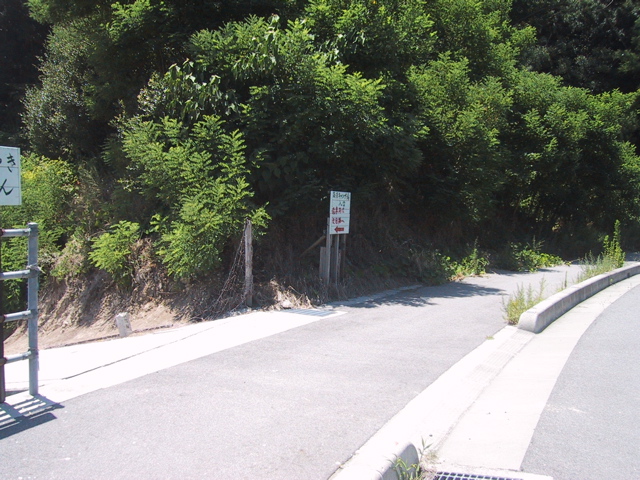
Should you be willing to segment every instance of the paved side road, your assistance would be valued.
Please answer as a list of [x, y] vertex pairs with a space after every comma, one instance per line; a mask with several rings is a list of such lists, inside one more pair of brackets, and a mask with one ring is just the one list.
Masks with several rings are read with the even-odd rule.
[[[538, 286], [542, 278], [552, 291], [578, 271], [577, 267], [560, 267], [533, 274], [496, 274], [437, 287], [419, 289], [381, 298], [362, 299], [333, 307], [343, 315], [320, 317], [276, 333], [218, 348], [214, 328], [204, 342], [175, 341], [169, 346], [158, 345], [141, 355], [131, 353], [103, 367], [92, 365], [90, 370], [47, 385], [42, 394], [54, 391], [65, 399], [44, 410], [38, 409], [26, 417], [14, 418], [21, 405], [0, 408], [0, 479], [170, 479], [177, 478], [325, 480], [392, 417], [456, 363], [503, 328], [502, 300], [520, 285]], [[137, 378], [127, 371], [128, 366], [152, 353], [156, 362], [162, 363], [165, 351], [174, 365]], [[246, 323], [229, 321], [220, 337], [230, 335], [235, 325], [247, 335]], [[174, 361], [179, 345], [186, 345], [185, 364]], [[126, 382], [117, 384], [111, 373], [116, 366]], [[71, 385], [81, 384], [80, 397], [64, 390]], [[109, 379], [101, 390], [94, 380], [102, 374]], [[92, 376], [91, 389], [80, 380]], [[84, 359], [74, 356], [69, 360], [80, 365]]]
[[524, 471], [552, 475], [555, 480], [627, 480], [640, 478], [640, 365], [640, 287], [636, 287], [603, 312], [585, 333], [570, 357], [557, 382], [539, 422], [523, 464]]

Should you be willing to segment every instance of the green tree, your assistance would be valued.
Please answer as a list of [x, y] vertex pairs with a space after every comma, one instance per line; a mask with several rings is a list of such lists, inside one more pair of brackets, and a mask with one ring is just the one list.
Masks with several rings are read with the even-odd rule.
[[530, 28], [515, 28], [509, 21], [511, 0], [436, 0], [428, 3], [437, 37], [436, 47], [438, 52], [443, 53], [449, 52], [454, 60], [467, 60], [470, 74], [473, 80], [480, 80], [486, 76], [508, 77], [517, 65], [520, 52], [534, 41], [534, 31]]
[[632, 109], [638, 94], [623, 94], [617, 91], [594, 96], [584, 89], [562, 86], [559, 78], [537, 73], [522, 71], [513, 87], [513, 109], [510, 115], [509, 128], [504, 130], [503, 140], [509, 147], [511, 154], [508, 188], [512, 204], [532, 221], [558, 230], [591, 224], [602, 231], [609, 230], [610, 218], [635, 218], [638, 213], [638, 176], [640, 161], [632, 145], [628, 143], [628, 133], [624, 128], [635, 123], [635, 114]]
[[80, 158], [98, 157], [106, 140], [116, 131], [110, 124], [121, 115], [133, 115], [137, 106], [137, 96], [154, 72], [164, 73], [172, 64], [183, 61], [185, 44], [193, 33], [205, 27], [214, 29], [231, 20], [241, 19], [253, 13], [269, 14], [278, 7], [289, 8], [289, 3], [275, 0], [233, 1], [130, 0], [121, 2], [76, 0], [28, 0], [31, 15], [41, 22], [52, 25], [52, 33], [47, 44], [45, 59], [41, 66], [42, 85], [31, 89], [27, 96], [25, 121], [31, 145], [38, 153], [56, 157], [63, 153]]
[[87, 34], [95, 25], [88, 21], [82, 20], [63, 26], [55, 26], [48, 40], [46, 57], [41, 66], [42, 84], [28, 89], [25, 98], [25, 113], [23, 118], [27, 137], [33, 150], [37, 153], [52, 158], [66, 157], [75, 161], [97, 155], [104, 140], [106, 125], [102, 122], [96, 121], [92, 116], [88, 100], [88, 90], [92, 76], [88, 62], [93, 46], [91, 35]]
[[[532, 226], [549, 235], [582, 227], [605, 233], [611, 226], [601, 204], [627, 227], [639, 215], [640, 163], [631, 141], [637, 133], [634, 87], [620, 76], [635, 71], [636, 7], [630, 2], [597, 2], [488, 0], [273, 0], [233, 1], [123, 0], [116, 2], [77, 0], [29, 0], [32, 16], [52, 26], [41, 68], [41, 84], [29, 89], [25, 102], [25, 130], [34, 152], [73, 163], [83, 192], [93, 180], [101, 206], [91, 209], [91, 221], [76, 218], [86, 231], [73, 237], [79, 241], [106, 229], [105, 225], [139, 224], [143, 235], [152, 234], [157, 252], [173, 277], [190, 279], [218, 268], [227, 243], [238, 234], [247, 216], [266, 226], [265, 203], [276, 222], [302, 211], [322, 223], [321, 201], [330, 189], [350, 190], [363, 205], [374, 200], [412, 215], [419, 230], [446, 223], [464, 224], [475, 236], [483, 224], [495, 231], [497, 219], [514, 218], [514, 230]], [[566, 80], [589, 88], [567, 86], [560, 77], [533, 71], [546, 69], [561, 75], [557, 60], [578, 75]], [[592, 46], [605, 37], [604, 48], [575, 56], [581, 40]], [[609, 62], [609, 66], [593, 76], [592, 67]], [[628, 93], [603, 90], [616, 85]], [[98, 160], [91, 176], [86, 165]], [[542, 7], [549, 13], [534, 17]], [[136, 212], [126, 207], [134, 200]]]
[[140, 227], [137, 223], [126, 221], [121, 221], [111, 227], [110, 230], [93, 239], [92, 244], [92, 249], [89, 253], [89, 257], [91, 261], [95, 266], [108, 272], [119, 285], [126, 285], [131, 281], [131, 277], [133, 273], [133, 266], [131, 260], [133, 250], [133, 246], [140, 237]]
[[506, 124], [506, 116], [511, 104], [510, 94], [501, 84], [499, 78], [487, 77], [481, 81], [472, 81], [469, 62], [466, 58], [456, 61], [447, 54], [427, 66], [410, 69], [409, 79], [416, 97], [417, 110], [424, 135], [419, 145], [424, 153], [424, 160], [415, 185], [431, 211], [443, 212], [450, 218], [463, 218], [476, 221], [486, 218], [493, 213], [493, 200], [504, 179], [504, 148], [501, 144], [499, 136]]
[[203, 31], [194, 36], [190, 50], [199, 68], [221, 75], [221, 84], [235, 95], [240, 109], [236, 122], [245, 133], [250, 160], [261, 167], [255, 174], [258, 191], [278, 212], [306, 201], [314, 203], [331, 188], [359, 189], [363, 195], [372, 196], [394, 188], [414, 171], [421, 158], [411, 131], [392, 124], [383, 105], [385, 86], [381, 78], [369, 79], [358, 73], [349, 73], [349, 69], [337, 59], [335, 52], [316, 46], [314, 34], [305, 21], [291, 21], [282, 29], [276, 16], [268, 19], [253, 18], [241, 23], [232, 23], [215, 32]]
[[334, 49], [342, 62], [348, 65], [352, 71], [357, 71], [370, 78], [375, 78], [382, 74], [387, 74], [393, 77], [403, 76], [409, 66], [425, 62], [434, 56], [435, 33], [432, 20], [426, 2], [418, 0], [356, 0], [347, 2], [339, 0], [311, 0], [304, 13], [318, 44], [328, 49]]
[[604, 1], [600, 0], [514, 0], [512, 15], [514, 23], [530, 25], [536, 28], [538, 40], [525, 57], [526, 63], [534, 70], [560, 76], [570, 85], [586, 88], [599, 94], [617, 88], [625, 92], [635, 91], [639, 86], [637, 74], [640, 70], [638, 43], [640, 19], [640, 9], [635, 1], [625, 0]]

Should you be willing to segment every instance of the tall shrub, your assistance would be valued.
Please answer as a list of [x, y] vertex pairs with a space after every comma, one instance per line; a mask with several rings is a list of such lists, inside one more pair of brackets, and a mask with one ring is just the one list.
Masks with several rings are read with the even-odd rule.
[[189, 279], [212, 270], [218, 266], [225, 243], [240, 232], [246, 218], [251, 218], [257, 227], [264, 227], [268, 218], [264, 209], [251, 204], [252, 192], [246, 178], [247, 170], [242, 135], [237, 131], [226, 132], [223, 120], [213, 115], [208, 115], [191, 126], [167, 117], [157, 121], [133, 119], [124, 130], [124, 150], [131, 160], [131, 168], [143, 194], [156, 199], [156, 214], [158, 239], [156, 243], [157, 251], [170, 274], [176, 278]]

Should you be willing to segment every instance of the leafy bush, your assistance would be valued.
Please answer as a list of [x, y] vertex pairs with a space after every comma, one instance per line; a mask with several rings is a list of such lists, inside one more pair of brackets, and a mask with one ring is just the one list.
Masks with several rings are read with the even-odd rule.
[[489, 78], [481, 82], [473, 81], [468, 59], [454, 60], [450, 54], [444, 54], [427, 65], [412, 67], [408, 73], [410, 85], [415, 92], [416, 112], [421, 131], [428, 133], [420, 145], [426, 160], [421, 171], [422, 188], [433, 209], [439, 209], [475, 220], [486, 218], [492, 213], [495, 193], [504, 184], [503, 149], [498, 138], [511, 102], [510, 96], [497, 79]]
[[508, 113], [509, 122], [501, 131], [500, 139], [510, 152], [504, 165], [508, 180], [503, 189], [505, 197], [519, 217], [557, 232], [569, 232], [584, 225], [591, 225], [598, 231], [609, 225], [611, 218], [635, 218], [638, 214], [638, 176], [640, 161], [634, 147], [624, 140], [629, 138], [625, 131], [637, 122], [636, 113], [632, 106], [637, 100], [637, 94], [624, 94], [616, 91], [594, 96], [586, 90], [563, 85], [560, 78], [520, 69], [512, 78], [512, 107]]
[[76, 159], [83, 155], [97, 152], [103, 129], [92, 119], [87, 94], [87, 86], [91, 81], [87, 61], [91, 54], [92, 42], [90, 33], [96, 26], [85, 20], [81, 20], [54, 26], [47, 42], [47, 53], [40, 66], [41, 76], [41, 85], [37, 87], [30, 87], [25, 94], [25, 112], [23, 116], [26, 135], [32, 147], [36, 152], [53, 157], [65, 156]]
[[538, 242], [534, 239], [530, 244], [510, 243], [507, 249], [503, 254], [499, 262], [500, 266], [509, 270], [520, 271], [535, 271], [540, 268], [556, 266], [562, 264], [563, 260], [558, 256], [542, 252], [542, 242]]
[[[2, 271], [6, 272], [11, 271], [23, 270], [27, 264], [28, 240], [22, 236], [17, 238], [3, 239], [1, 248], [2, 266]], [[8, 313], [22, 311], [26, 309], [26, 289], [27, 281], [23, 279], [17, 280], [4, 281], [2, 286], [4, 302], [3, 310]]]
[[421, 250], [415, 249], [410, 252], [410, 257], [418, 279], [419, 280], [428, 284], [440, 284], [448, 281], [456, 274], [455, 267], [450, 257], [446, 256], [436, 250]]
[[[46, 267], [58, 254], [62, 242], [73, 227], [71, 215], [73, 199], [76, 191], [77, 178], [72, 167], [66, 162], [29, 154], [21, 156], [22, 183], [22, 205], [2, 207], [2, 228], [23, 228], [30, 222], [38, 223], [39, 230], [39, 264]], [[12, 238], [2, 242], [2, 271], [14, 271], [24, 269], [27, 262], [27, 240], [23, 238]], [[5, 281], [4, 291], [5, 307], [6, 311], [16, 311], [23, 310], [26, 304], [25, 294], [26, 281], [20, 280]]]
[[[320, 16], [329, 6], [320, 1], [311, 8], [315, 19], [290, 21], [286, 24], [274, 16], [269, 19], [255, 18], [230, 23], [218, 31], [202, 31], [192, 37], [190, 51], [195, 62], [194, 75], [205, 77], [212, 74], [221, 76], [220, 89], [228, 89], [221, 98], [235, 97], [237, 101], [225, 110], [240, 110], [240, 127], [247, 145], [247, 158], [261, 167], [250, 172], [256, 192], [270, 203], [272, 212], [278, 213], [301, 208], [302, 202], [313, 204], [330, 189], [336, 187], [360, 191], [358, 196], [372, 198], [382, 190], [396, 192], [420, 164], [420, 155], [413, 137], [413, 127], [401, 119], [391, 122], [384, 103], [391, 103], [383, 77], [355, 71], [339, 58], [344, 51], [334, 45], [335, 37], [327, 31], [327, 44], [319, 46], [312, 27], [322, 28]], [[365, 9], [372, 5], [360, 2]]]
[[473, 248], [470, 254], [455, 264], [456, 276], [460, 277], [476, 275], [485, 275], [489, 261], [486, 257], [482, 256], [476, 244]]
[[242, 135], [238, 131], [226, 132], [222, 119], [213, 115], [205, 115], [202, 119], [191, 126], [180, 121], [166, 117], [160, 121], [143, 121], [139, 118], [133, 119], [124, 131], [124, 149], [132, 162], [132, 168], [143, 194], [149, 198], [155, 197], [157, 213], [150, 220], [160, 237], [156, 244], [157, 251], [170, 274], [178, 279], [190, 279], [200, 274], [209, 272], [219, 265], [222, 251], [227, 241], [240, 233], [247, 218], [251, 219], [257, 229], [265, 226], [268, 218], [264, 208], [255, 208], [249, 203], [253, 194], [246, 179], [247, 172]]
[[55, 259], [51, 271], [51, 275], [57, 278], [75, 277], [86, 271], [87, 261], [89, 253], [90, 247], [88, 240], [84, 238], [81, 234], [75, 233], [69, 239], [60, 253]]
[[113, 226], [109, 232], [104, 233], [92, 241], [92, 249], [89, 253], [89, 258], [95, 266], [111, 274], [115, 281], [120, 284], [125, 284], [130, 281], [132, 270], [132, 266], [130, 259], [133, 244], [140, 238], [140, 228], [139, 224], [127, 221], [121, 221]]
[[21, 228], [31, 221], [39, 224], [40, 235], [39, 242], [40, 250], [48, 254], [55, 253], [61, 240], [73, 227], [73, 221], [71, 217], [72, 204], [77, 186], [77, 178], [72, 167], [64, 161], [33, 155], [24, 155], [21, 159], [22, 181], [22, 205], [4, 208], [2, 215], [2, 224], [9, 228]]
[[466, 276], [485, 274], [489, 261], [482, 255], [475, 245], [470, 254], [459, 261], [454, 260], [449, 256], [443, 254], [437, 250], [421, 250], [415, 249], [410, 252], [411, 264], [416, 271], [416, 275], [419, 280], [429, 284], [439, 284], [443, 283]]

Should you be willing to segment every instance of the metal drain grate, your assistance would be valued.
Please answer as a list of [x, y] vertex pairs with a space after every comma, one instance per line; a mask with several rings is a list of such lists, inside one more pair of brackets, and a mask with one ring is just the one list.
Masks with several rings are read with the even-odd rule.
[[336, 314], [337, 312], [333, 310], [306, 309], [290, 309], [286, 310], [281, 310], [281, 312], [286, 313], [292, 313], [305, 315], [312, 316], [324, 317]]
[[452, 473], [448, 472], [438, 472], [434, 480], [521, 480], [523, 479], [492, 476], [472, 474]]

